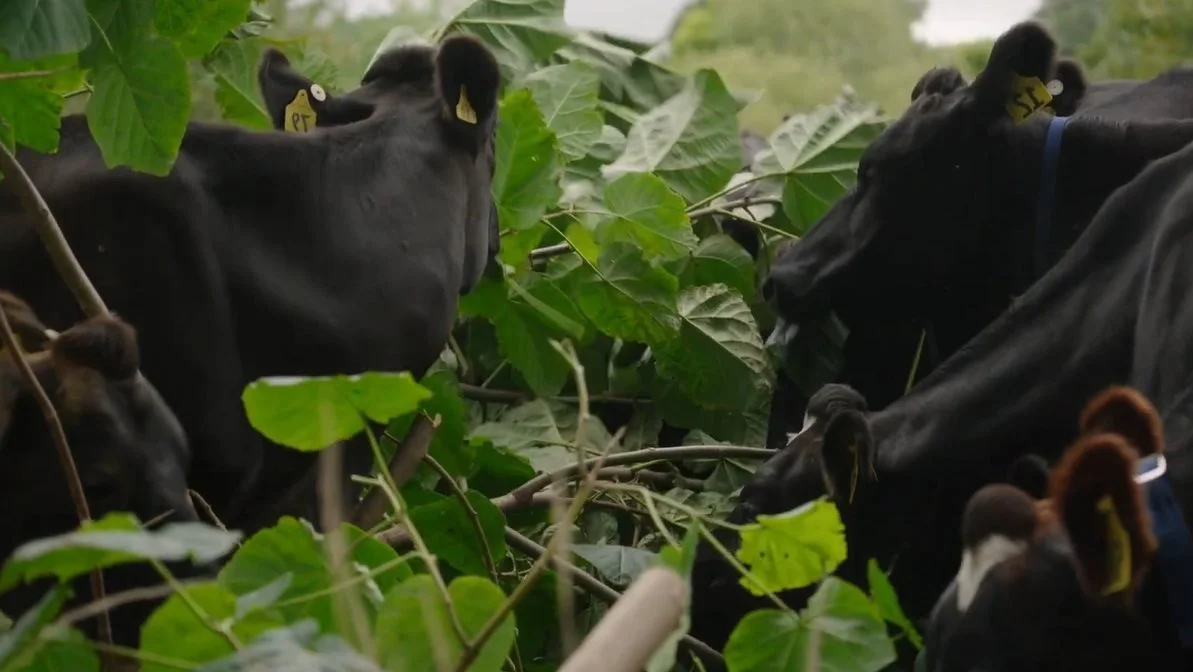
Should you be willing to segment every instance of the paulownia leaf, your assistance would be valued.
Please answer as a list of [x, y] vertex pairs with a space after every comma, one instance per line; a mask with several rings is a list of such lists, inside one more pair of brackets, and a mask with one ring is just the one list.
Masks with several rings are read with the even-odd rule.
[[570, 63], [538, 69], [523, 80], [522, 85], [531, 91], [548, 127], [554, 132], [558, 140], [560, 152], [569, 162], [584, 157], [592, 144], [602, 135], [603, 116], [597, 105], [600, 83], [597, 72], [592, 67], [582, 63]]

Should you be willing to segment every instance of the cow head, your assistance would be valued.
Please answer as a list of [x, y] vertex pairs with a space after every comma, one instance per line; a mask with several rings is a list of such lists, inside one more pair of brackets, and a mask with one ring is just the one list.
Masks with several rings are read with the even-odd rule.
[[1082, 435], [1065, 454], [1051, 476], [1048, 491], [1051, 500], [1037, 501], [1014, 486], [988, 485], [970, 498], [962, 526], [964, 558], [956, 580], [934, 609], [928, 639], [928, 670], [1089, 670], [1150, 669], [1159, 654], [1150, 624], [1140, 608], [1142, 588], [1156, 550], [1144, 497], [1134, 478], [1136, 458], [1162, 450], [1159, 418], [1149, 402], [1133, 390], [1115, 387], [1093, 401], [1082, 415]]
[[[134, 329], [115, 317], [93, 318], [58, 335], [46, 331], [25, 303], [6, 293], [0, 293], [0, 302], [27, 355], [33, 371], [54, 406], [61, 422], [94, 519], [113, 511], [131, 511], [142, 520], [197, 521], [188, 493], [185, 477], [191, 457], [183, 429], [153, 386], [138, 373], [139, 355]], [[52, 436], [35, 397], [7, 352], [0, 349], [0, 459], [4, 466], [0, 476], [0, 558], [7, 558], [17, 546], [34, 539], [64, 533], [78, 527], [77, 516]], [[135, 642], [139, 620], [148, 615], [147, 605], [132, 605], [113, 611], [113, 632], [121, 642]], [[129, 566], [106, 571], [109, 594], [144, 582], [157, 583], [161, 578], [147, 568]], [[1, 608], [14, 617], [24, 612], [44, 591], [45, 585], [29, 584], [0, 596]], [[76, 586], [76, 595], [90, 594], [85, 578]]]
[[1056, 78], [1055, 42], [1039, 24], [1017, 24], [994, 43], [985, 69], [971, 84], [954, 68], [938, 68], [926, 73], [914, 87], [911, 107], [868, 146], [860, 161], [857, 182], [771, 271], [763, 293], [786, 319], [814, 318], [834, 308], [846, 323], [882, 318], [931, 317], [947, 297], [965, 296], [968, 301], [984, 299], [991, 281], [990, 257], [996, 244], [1008, 244], [1008, 219], [1034, 217], [1034, 210], [1006, 196], [1025, 191], [1019, 183], [1038, 174], [1038, 157], [1031, 167], [1018, 162], [1030, 134], [1037, 155], [1042, 144], [1042, 120], [1016, 125], [1008, 110], [1019, 78], [1036, 77], [1046, 84]]
[[[469, 35], [449, 35], [438, 46], [412, 45], [397, 47], [379, 55], [364, 74], [360, 88], [335, 96], [313, 80], [295, 71], [280, 50], [269, 48], [263, 56], [258, 75], [262, 96], [275, 129], [298, 132], [363, 123], [393, 124], [405, 142], [438, 143], [462, 163], [467, 194], [466, 215], [466, 246], [461, 294], [471, 290], [483, 273], [500, 274], [498, 255], [500, 243], [497, 209], [490, 190], [494, 172], [498, 93], [501, 77], [495, 57], [485, 45]], [[394, 151], [395, 161], [403, 161], [403, 151]]]

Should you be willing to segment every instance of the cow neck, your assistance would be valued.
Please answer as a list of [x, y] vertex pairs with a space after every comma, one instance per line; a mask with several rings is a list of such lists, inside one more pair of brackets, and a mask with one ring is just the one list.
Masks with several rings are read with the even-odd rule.
[[1029, 449], [1053, 455], [1073, 438], [1073, 418], [1079, 416], [1083, 403], [1108, 385], [1125, 381], [1130, 371], [1134, 323], [1154, 234], [1171, 214], [1164, 210], [1180, 187], [1193, 158], [1193, 147], [1149, 166], [1139, 178], [1113, 194], [1084, 234], [1064, 257], [1001, 316], [906, 395], [871, 417], [881, 471], [913, 470], [924, 475], [945, 475], [984, 468], [998, 470], [1000, 461], [1010, 461], [1012, 451]]

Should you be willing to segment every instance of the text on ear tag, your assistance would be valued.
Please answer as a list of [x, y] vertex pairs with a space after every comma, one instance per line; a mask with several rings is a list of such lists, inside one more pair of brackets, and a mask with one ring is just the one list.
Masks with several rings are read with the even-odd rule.
[[465, 85], [461, 85], [459, 99], [455, 110], [457, 118], [469, 124], [477, 124], [477, 115], [470, 103], [467, 97]]
[[1024, 77], [1016, 75], [1011, 98], [1006, 104], [1006, 110], [1016, 124], [1026, 119], [1032, 114], [1049, 104], [1054, 98], [1042, 81], [1037, 77]]
[[297, 92], [295, 97], [286, 107], [284, 111], [284, 131], [295, 133], [308, 133], [317, 126], [317, 114], [310, 104], [307, 91], [302, 89]]
[[1131, 576], [1131, 549], [1129, 537], [1119, 517], [1113, 501], [1109, 495], [1105, 495], [1098, 502], [1097, 507], [1106, 519], [1107, 563], [1109, 574], [1107, 585], [1104, 587], [1103, 594], [1108, 595], [1121, 591], [1129, 585]]

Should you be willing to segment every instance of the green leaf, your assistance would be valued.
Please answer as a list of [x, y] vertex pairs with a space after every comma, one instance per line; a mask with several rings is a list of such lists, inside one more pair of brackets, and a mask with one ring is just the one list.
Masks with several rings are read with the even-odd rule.
[[[380, 659], [386, 669], [408, 672], [437, 672], [441, 669], [454, 669], [462, 653], [462, 646], [453, 628], [448, 605], [430, 575], [418, 575], [404, 582], [388, 594], [375, 624]], [[489, 618], [495, 615], [505, 600], [503, 591], [487, 579], [473, 576], [462, 576], [451, 582], [448, 592], [465, 635], [471, 638], [478, 634]], [[515, 617], [511, 614], [506, 616], [468, 668], [471, 672], [499, 672], [515, 640]]]
[[654, 553], [639, 548], [608, 544], [595, 545], [585, 544], [575, 544], [570, 548], [574, 554], [588, 562], [603, 576], [612, 583], [618, 586], [628, 586], [646, 569], [658, 563], [658, 556]]
[[676, 310], [677, 279], [662, 269], [648, 264], [639, 249], [629, 243], [610, 243], [602, 250], [596, 266], [586, 265], [580, 268], [581, 275], [576, 286], [576, 300], [581, 310], [603, 332], [613, 337], [644, 342], [650, 344], [663, 343], [674, 337], [679, 329], [679, 320]]
[[564, 443], [549, 405], [544, 400], [536, 399], [507, 410], [497, 421], [483, 424], [472, 431], [470, 436], [488, 438], [497, 446], [509, 448], [516, 451], [526, 448], [547, 445], [559, 445]]
[[501, 67], [504, 79], [509, 81], [531, 71], [536, 63], [545, 58], [570, 41], [571, 33], [564, 21], [564, 0], [476, 0], [439, 31], [442, 36], [458, 30], [476, 36], [491, 48]]
[[426, 38], [411, 26], [403, 25], [398, 25], [388, 31], [373, 54], [361, 75], [368, 71], [380, 56], [393, 49], [412, 44], [429, 44]]
[[775, 515], [758, 515], [757, 522], [744, 526], [741, 532], [741, 547], [734, 555], [751, 570], [751, 575], [740, 578], [740, 583], [756, 596], [765, 594], [763, 587], [772, 592], [801, 588], [817, 581], [835, 570], [846, 557], [847, 553], [843, 524], [836, 506], [825, 498], [820, 498], [786, 513]]
[[673, 378], [687, 397], [705, 407], [736, 411], [748, 410], [760, 396], [768, 396], [773, 383], [773, 372], [752, 314], [742, 297], [722, 284], [688, 287], [679, 293], [677, 302], [681, 323], [679, 338], [658, 346], [655, 351], [660, 376]]
[[[442, 559], [460, 572], [488, 577], [487, 565], [484, 560], [484, 549], [467, 511], [457, 497], [451, 497], [411, 509], [410, 516], [425, 540], [431, 553]], [[466, 496], [476, 514], [487, 541], [491, 559], [495, 564], [506, 554], [506, 546], [504, 531], [506, 520], [504, 514], [486, 497], [475, 491], [467, 491]]]
[[686, 530], [680, 547], [666, 545], [660, 552], [660, 561], [677, 572], [686, 579], [690, 580], [695, 562], [700, 536], [699, 529], [694, 525], [690, 525]]
[[0, 48], [15, 60], [30, 60], [47, 56], [79, 51], [88, 45], [91, 39], [90, 23], [83, 0], [5, 0], [0, 6]]
[[[192, 604], [198, 607], [214, 623], [227, 622], [231, 632], [240, 642], [250, 642], [263, 633], [285, 624], [272, 610], [252, 610], [241, 619], [235, 619], [237, 597], [220, 583], [210, 582], [186, 587], [187, 599], [177, 592], [152, 614], [142, 627], [140, 651], [162, 660], [181, 661], [199, 664], [214, 661], [234, 653], [233, 646], [224, 635], [217, 633], [194, 612]], [[142, 672], [176, 672], [177, 668], [157, 663], [147, 656], [142, 662]]]
[[227, 32], [241, 24], [250, 8], [251, 0], [172, 0], [168, 2], [158, 2], [155, 23], [158, 33], [175, 41], [186, 57], [195, 58], [203, 56], [210, 52]]
[[268, 113], [261, 98], [257, 81], [257, 66], [262, 52], [260, 40], [245, 39], [241, 40], [222, 40], [204, 60], [205, 67], [215, 76], [216, 88], [216, 101], [225, 120], [259, 130], [265, 130], [273, 128]]
[[0, 670], [7, 672], [11, 669], [23, 672], [100, 672], [100, 661], [98, 656], [82, 633], [73, 628], [55, 624], [51, 624], [42, 631], [38, 640], [33, 643], [34, 648], [26, 652], [24, 659], [29, 659], [26, 665], [18, 662], [18, 666], [11, 668], [0, 662]]
[[[330, 589], [335, 583], [323, 549], [322, 536], [314, 532], [306, 522], [283, 516], [276, 526], [262, 530], [249, 539], [219, 573], [219, 583], [237, 596], [256, 594], [275, 583], [281, 575], [289, 573], [292, 577], [271, 608], [290, 622], [308, 618], [314, 618], [326, 632], [336, 630], [335, 598]], [[378, 547], [379, 541], [371, 540], [353, 548], [353, 561], [369, 570], [397, 558], [396, 553], [386, 554]], [[365, 598], [381, 599], [380, 585], [391, 586], [412, 573], [408, 566], [398, 565], [375, 579], [371, 591], [367, 581], [364, 588], [358, 589]], [[347, 524], [342, 524], [346, 544], [359, 541], [364, 532]], [[350, 571], [355, 574], [362, 571], [361, 567], [352, 566]]]
[[31, 608], [17, 619], [9, 631], [0, 636], [0, 670], [7, 672], [18, 669], [37, 651], [41, 634], [58, 614], [72, 592], [68, 586], [54, 586]]
[[731, 494], [740, 490], [752, 477], [754, 473], [753, 469], [735, 460], [719, 460], [711, 475], [705, 478], [705, 486], [708, 490], [724, 494]]
[[198, 563], [207, 563], [221, 558], [231, 550], [242, 536], [240, 532], [231, 532], [194, 522], [168, 523], [153, 531], [141, 529], [135, 517], [130, 514], [113, 512], [96, 521], [87, 521], [76, 531], [28, 542], [14, 550], [0, 573], [0, 593], [21, 582], [51, 576], [67, 581], [96, 569], [148, 559], [170, 562], [189, 560]]
[[659, 434], [662, 430], [663, 420], [661, 413], [653, 403], [636, 408], [623, 438], [623, 444], [626, 451], [635, 451], [650, 447], [655, 447], [659, 445]]
[[431, 396], [431, 392], [414, 381], [409, 372], [392, 373], [369, 372], [350, 376], [312, 377], [273, 377], [257, 379], [245, 388], [242, 398], [250, 424], [271, 441], [302, 451], [318, 451], [336, 442], [348, 439], [365, 429], [365, 418], [381, 424], [417, 410], [422, 402]]
[[658, 107], [642, 115], [628, 132], [626, 150], [617, 161], [603, 169], [606, 178], [611, 180], [626, 173], [655, 173], [690, 202], [699, 201], [723, 188], [742, 163], [737, 121], [737, 105], [715, 71], [702, 69], [696, 73], [683, 90]]
[[723, 411], [704, 408], [688, 399], [680, 389], [679, 383], [671, 379], [664, 379], [654, 374], [649, 383], [652, 397], [666, 422], [681, 428], [702, 430], [717, 440], [738, 445], [764, 445], [767, 437], [770, 399], [759, 399], [757, 405], [744, 412]]
[[[0, 79], [0, 142], [13, 151], [17, 143], [43, 153], [51, 153], [57, 150], [61, 113], [64, 99], [54, 88], [56, 81], [53, 76], [24, 78]], [[72, 60], [56, 59], [49, 62], [13, 62], [0, 53], [0, 73], [27, 72], [65, 66], [73, 66]], [[0, 8], [0, 15], [6, 10]]]
[[190, 105], [190, 83], [185, 59], [176, 45], [161, 37], [145, 36], [117, 47], [120, 51], [114, 52], [105, 47], [94, 50], [94, 55], [84, 65], [91, 67], [94, 90], [87, 105], [87, 117], [90, 130], [101, 150], [106, 165], [114, 167], [123, 165], [155, 175], [164, 176], [170, 172], [185, 133]]
[[[670, 545], [665, 546], [660, 553], [661, 562], [679, 574], [690, 586], [692, 570], [695, 562], [700, 535], [696, 526], [691, 524], [686, 531], [680, 549]], [[674, 630], [655, 652], [647, 666], [647, 672], [667, 672], [674, 669], [679, 642], [690, 630], [690, 600], [682, 612], [680, 626]]]
[[493, 497], [507, 493], [535, 476], [535, 470], [527, 459], [504, 447], [495, 446], [490, 440], [478, 436], [469, 443], [476, 448], [476, 460], [474, 473], [469, 476], [469, 483], [472, 488], [488, 496]]
[[874, 558], [870, 558], [867, 565], [867, 575], [872, 599], [884, 619], [902, 630], [917, 649], [923, 649], [923, 640], [902, 609], [893, 586]]
[[203, 666], [197, 672], [241, 672], [247, 670], [285, 670], [289, 672], [383, 672], [373, 662], [354, 650], [341, 638], [335, 634], [320, 635], [318, 626], [314, 621], [304, 620], [287, 627], [266, 632], [245, 648], [226, 658]]
[[699, 241], [691, 228], [691, 223], [685, 211], [686, 203], [657, 176], [641, 173], [623, 175], [608, 185], [604, 193], [605, 204], [615, 218], [601, 224], [597, 231], [599, 242], [618, 241], [636, 243], [649, 258], [658, 257], [670, 258], [682, 255], [694, 249]]
[[534, 71], [523, 80], [522, 86], [530, 90], [537, 105], [543, 114], [547, 125], [555, 134], [558, 140], [560, 153], [569, 161], [580, 159], [587, 154], [589, 148], [602, 134], [603, 116], [597, 107], [600, 79], [595, 69], [585, 64], [577, 62], [563, 65], [554, 65]]
[[885, 626], [875, 607], [860, 589], [835, 577], [828, 577], [809, 601], [808, 608], [799, 615], [773, 609], [753, 611], [740, 621], [723, 650], [728, 667], [736, 672], [803, 672], [808, 669], [823, 672], [877, 672], [896, 660], [894, 646], [886, 634]]
[[702, 240], [692, 254], [692, 259], [688, 271], [683, 277], [685, 284], [696, 285], [709, 285], [723, 283], [743, 296], [747, 301], [753, 298], [755, 291], [755, 269], [753, 260], [745, 249], [728, 235], [722, 234], [714, 234]]
[[884, 127], [876, 105], [861, 105], [852, 95], [844, 95], [833, 104], [820, 106], [808, 114], [793, 115], [770, 135], [769, 146], [755, 157], [753, 171], [757, 175], [786, 174], [783, 196], [784, 211], [799, 233], [814, 225], [833, 203], [838, 200], [855, 180], [858, 162], [865, 147], [877, 137]]
[[455, 477], [468, 473], [475, 458], [474, 452], [465, 440], [467, 432], [467, 415], [456, 375], [452, 371], [442, 370], [429, 373], [420, 381], [421, 385], [432, 392], [432, 396], [423, 402], [422, 411], [432, 418], [440, 416], [440, 424], [433, 436], [428, 453]]
[[492, 186], [492, 192], [497, 203], [500, 224], [503, 229], [522, 230], [536, 224], [548, 209], [556, 204], [562, 192], [559, 186], [560, 170], [556, 138], [545, 122], [529, 91], [521, 90], [505, 95], [499, 106], [498, 128], [496, 147], [496, 165]]

